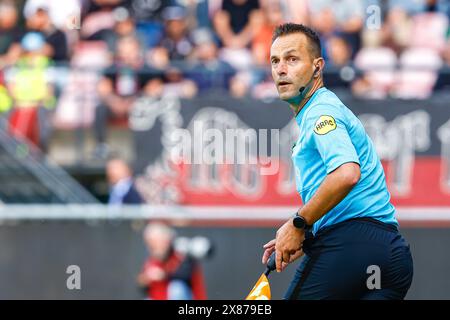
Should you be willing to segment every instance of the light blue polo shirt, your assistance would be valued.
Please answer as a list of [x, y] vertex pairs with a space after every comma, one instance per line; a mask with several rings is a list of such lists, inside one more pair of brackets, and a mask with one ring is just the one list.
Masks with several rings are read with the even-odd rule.
[[333, 92], [323, 87], [316, 91], [308, 102], [295, 117], [300, 129], [300, 135], [292, 150], [292, 156], [295, 172], [297, 190], [305, 204], [312, 198], [316, 191], [327, 175], [345, 163], [353, 162], [360, 164], [361, 176], [359, 181], [342, 201], [320, 219], [314, 223], [313, 230], [314, 235], [319, 229], [348, 219], [360, 217], [370, 217], [386, 223], [398, 225], [395, 215], [395, 208], [390, 202], [390, 198], [385, 179], [384, 171], [371, 139], [367, 135], [361, 122], [340, 100]]

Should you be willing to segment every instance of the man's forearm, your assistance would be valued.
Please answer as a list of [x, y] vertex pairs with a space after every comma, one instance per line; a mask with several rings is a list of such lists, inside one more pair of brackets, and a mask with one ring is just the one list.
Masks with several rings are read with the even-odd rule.
[[344, 199], [358, 181], [360, 177], [359, 165], [355, 163], [346, 163], [328, 175], [319, 187], [314, 196], [299, 210], [299, 214], [305, 219], [308, 225], [311, 225], [336, 206], [340, 202]]

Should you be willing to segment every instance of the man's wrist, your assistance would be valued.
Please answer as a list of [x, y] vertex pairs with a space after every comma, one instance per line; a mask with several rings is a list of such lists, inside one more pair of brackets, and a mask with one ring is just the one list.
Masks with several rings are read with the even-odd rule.
[[292, 222], [295, 227], [299, 229], [303, 229], [303, 230], [307, 231], [311, 230], [312, 226], [313, 225], [308, 224], [307, 220], [298, 212], [296, 212], [292, 219]]

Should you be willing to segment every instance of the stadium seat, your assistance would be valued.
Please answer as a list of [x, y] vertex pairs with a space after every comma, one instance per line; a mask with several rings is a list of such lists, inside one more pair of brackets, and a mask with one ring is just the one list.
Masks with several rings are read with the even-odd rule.
[[61, 94], [56, 111], [54, 119], [55, 127], [62, 129], [76, 128], [80, 126], [89, 127], [93, 121], [94, 117], [94, 111], [97, 104], [96, 84], [99, 78], [98, 71], [108, 65], [109, 59], [109, 53], [106, 43], [99, 41], [88, 41], [86, 42], [80, 42], [75, 50], [71, 63], [71, 65], [82, 69], [71, 69], [67, 78], [67, 84]]
[[371, 86], [375, 96], [383, 97], [386, 96], [395, 80], [395, 70], [397, 63], [397, 57], [395, 53], [392, 49], [385, 47], [368, 47], [360, 50], [355, 57], [355, 66], [364, 71], [365, 77]]
[[412, 34], [415, 36], [411, 37], [410, 47], [420, 47], [433, 49], [441, 53], [445, 47], [446, 42], [446, 38], [448, 26], [448, 18], [445, 14], [439, 13], [430, 13], [423, 13], [413, 16], [413, 29]]
[[400, 57], [400, 64], [401, 70], [397, 73], [396, 84], [393, 90], [393, 95], [399, 98], [408, 99], [423, 99], [428, 98], [431, 94], [435, 83], [437, 79], [437, 70], [442, 66], [442, 61], [439, 55], [435, 50], [427, 48], [410, 48], [403, 52]]

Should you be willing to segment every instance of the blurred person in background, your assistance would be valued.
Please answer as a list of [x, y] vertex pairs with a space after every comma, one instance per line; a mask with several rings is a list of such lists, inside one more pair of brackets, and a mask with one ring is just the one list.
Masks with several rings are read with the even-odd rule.
[[[447, 66], [448, 67], [450, 67], [450, 37], [449, 35], [446, 46], [443, 53], [443, 59]], [[449, 31], [450, 33], [450, 30]]]
[[352, 57], [359, 49], [361, 45], [360, 34], [363, 28], [364, 9], [363, 5], [363, 1], [357, 0], [309, 0], [308, 4], [310, 9], [312, 27], [319, 32], [322, 42], [326, 45], [326, 39], [337, 33], [346, 39], [352, 50]]
[[254, 22], [255, 34], [251, 41], [251, 48], [253, 57], [256, 58], [257, 64], [268, 66], [270, 58], [270, 46], [273, 30], [284, 21], [283, 14], [279, 1], [275, 0], [266, 0], [261, 9], [254, 14]]
[[285, 0], [279, 2], [282, 7], [283, 15], [285, 21], [290, 21], [296, 23], [300, 23], [306, 25], [310, 25], [310, 18], [308, 6], [308, 0]]
[[269, 68], [270, 54], [270, 46], [273, 30], [279, 25], [283, 23], [283, 13], [279, 1], [275, 0], [267, 0], [262, 3], [261, 10], [254, 13], [253, 27], [255, 34], [251, 42], [252, 67], [238, 72], [231, 80], [230, 88], [232, 96], [239, 98], [249, 94], [255, 97], [260, 98], [267, 96], [271, 96], [277, 93], [271, 89], [275, 89]]
[[160, 46], [166, 48], [169, 54], [169, 58], [172, 60], [183, 60], [191, 54], [194, 46], [189, 36], [189, 31], [187, 27], [187, 16], [184, 8], [177, 6], [172, 6], [164, 9], [162, 16], [164, 20], [164, 35], [159, 45]]
[[260, 9], [259, 0], [223, 0], [221, 9], [214, 16], [213, 22], [216, 31], [224, 47], [235, 48], [244, 48], [249, 45], [254, 35], [254, 33], [251, 27], [251, 22], [252, 16]]
[[337, 36], [333, 36], [327, 41], [328, 43], [326, 47], [328, 60], [326, 60], [327, 64], [336, 67], [342, 67], [351, 64], [351, 49], [344, 37]]
[[2, 71], [0, 68], [0, 114], [4, 113], [8, 111], [9, 111], [12, 106], [12, 100], [6, 87], [6, 85], [4, 81], [4, 76]]
[[201, 269], [197, 261], [188, 255], [181, 254], [175, 250], [174, 245], [176, 234], [174, 229], [162, 223], [149, 223], [144, 231], [144, 239], [150, 255], [137, 278], [138, 284], [146, 291], [148, 299], [155, 300], [206, 300], [206, 290]]
[[23, 10], [24, 15], [26, 19], [34, 15], [37, 10], [44, 7], [47, 8], [49, 16], [51, 22], [57, 29], [62, 30], [66, 30], [68, 23], [75, 15], [79, 15], [83, 3], [87, 1], [84, 0], [26, 0]]
[[134, 19], [131, 15], [129, 10], [124, 7], [119, 7], [113, 10], [113, 14], [114, 24], [112, 29], [106, 29], [99, 32], [90, 38], [93, 40], [98, 40], [106, 42], [110, 51], [113, 52], [117, 46], [118, 40], [123, 37], [130, 36], [134, 37], [138, 39], [141, 47], [145, 50], [146, 48], [146, 41], [145, 36], [136, 28], [136, 24]]
[[333, 72], [323, 74], [324, 80], [328, 87], [335, 88], [350, 87], [355, 75], [355, 73], [352, 68], [351, 49], [345, 38], [337, 35], [327, 39], [326, 52], [326, 62], [331, 70], [334, 69]]
[[388, 10], [392, 10], [394, 8], [401, 8], [405, 11], [410, 15], [414, 15], [418, 13], [427, 12], [441, 12], [448, 15], [450, 7], [448, 0], [413, 0], [415, 1], [407, 0], [387, 0], [387, 6]]
[[148, 64], [150, 66], [162, 72], [170, 65], [170, 59], [168, 50], [164, 47], [158, 46], [149, 50], [145, 57]]
[[18, 11], [13, 1], [1, 1], [0, 4], [0, 69], [5, 66], [10, 65], [17, 59], [20, 54], [19, 48], [14, 49], [16, 50], [11, 50], [11, 46], [15, 43], [19, 41], [22, 34], [21, 30], [18, 26]]
[[228, 90], [229, 86], [230, 80], [234, 75], [236, 71], [231, 65], [219, 58], [218, 52], [218, 48], [213, 35], [208, 29], [198, 29], [193, 32], [193, 39], [195, 47], [187, 68], [187, 78], [192, 79], [197, 85], [199, 92], [201, 92], [213, 89], [222, 90]]
[[199, 28], [212, 28], [211, 23], [209, 15], [209, 0], [174, 0], [177, 6], [182, 6], [185, 10], [187, 14], [187, 23], [189, 30], [193, 30]]
[[166, 1], [158, 0], [148, 0], [144, 1], [140, 0], [127, 0], [124, 5], [129, 9], [136, 22], [136, 26], [139, 32], [145, 36], [146, 47], [154, 47], [159, 44], [163, 36], [164, 23], [163, 22], [162, 13], [165, 8], [171, 5], [173, 0]]
[[45, 39], [41, 33], [33, 32], [29, 32], [21, 39], [21, 54], [18, 60], [6, 75], [8, 88], [12, 98], [14, 107], [9, 117], [9, 130], [11, 134], [20, 137], [25, 137], [30, 141], [46, 150], [51, 129], [50, 124], [50, 114], [49, 110], [53, 108], [55, 104], [54, 88], [49, 80], [48, 69], [51, 61], [47, 55], [48, 51], [45, 48]]
[[80, 35], [83, 40], [97, 40], [102, 37], [102, 33], [106, 30], [113, 30], [115, 22], [114, 15], [114, 9], [121, 7], [124, 0], [91, 0], [83, 3], [82, 16]]
[[[442, 58], [444, 66], [439, 75], [434, 86], [434, 90], [447, 90], [447, 92], [450, 92], [450, 41], [450, 37], [448, 37], [446, 45], [443, 52], [442, 53]], [[449, 31], [450, 33], [450, 28]]]
[[106, 159], [109, 147], [106, 143], [107, 124], [110, 119], [118, 119], [127, 120], [130, 109], [137, 95], [152, 75], [145, 65], [144, 56], [138, 39], [131, 35], [118, 39], [114, 62], [110, 67], [105, 70], [103, 75], [98, 84], [97, 89], [99, 95], [100, 101], [99, 105], [95, 108], [95, 115], [93, 127], [97, 144], [94, 153], [94, 157], [102, 159]]
[[108, 183], [110, 186], [110, 192], [108, 204], [113, 206], [125, 204], [140, 204], [144, 202], [141, 196], [135, 187], [132, 169], [130, 167], [124, 160], [117, 156], [113, 156], [107, 161], [106, 168], [106, 176]]
[[393, 50], [397, 55], [401, 53], [404, 49], [408, 47], [410, 41], [412, 36], [413, 25], [411, 17], [405, 9], [400, 6], [398, 6], [390, 9], [387, 14], [385, 21], [382, 26], [381, 31], [381, 45], [389, 48]]
[[171, 66], [165, 71], [164, 78], [164, 83], [163, 96], [167, 96], [183, 98], [192, 98], [198, 93], [198, 89], [194, 81], [185, 78], [181, 70], [175, 66]]
[[261, 19], [260, 5], [258, 0], [223, 0], [221, 10], [217, 11], [213, 18], [213, 22], [214, 28], [220, 40], [221, 44], [220, 56], [225, 61], [237, 69], [247, 69], [251, 65], [252, 59], [250, 48], [252, 40], [257, 33]]
[[60, 30], [53, 24], [51, 19], [49, 15], [48, 7], [44, 6], [40, 6], [42, 7], [37, 7], [35, 11], [31, 14], [27, 20], [27, 27], [33, 31], [40, 32], [44, 36], [45, 40], [44, 53], [51, 59], [56, 62], [63, 62], [67, 61], [68, 57], [68, 46], [67, 39], [65, 33]]
[[9, 57], [11, 57], [10, 62], [14, 63], [23, 51], [23, 47], [20, 42], [31, 32], [41, 34], [44, 39], [44, 45], [40, 50], [43, 55], [55, 62], [63, 62], [67, 61], [69, 56], [67, 39], [65, 33], [55, 27], [52, 22], [49, 16], [48, 9], [46, 6], [36, 7], [34, 12], [30, 12], [28, 17], [25, 22], [26, 26], [26, 29], [22, 31], [15, 37], [15, 41], [10, 47], [8, 54]]

